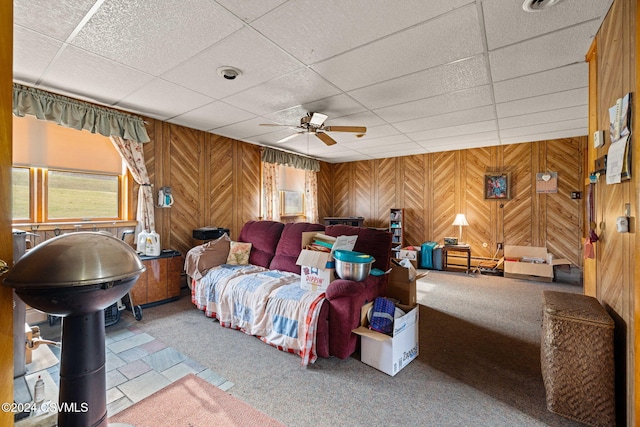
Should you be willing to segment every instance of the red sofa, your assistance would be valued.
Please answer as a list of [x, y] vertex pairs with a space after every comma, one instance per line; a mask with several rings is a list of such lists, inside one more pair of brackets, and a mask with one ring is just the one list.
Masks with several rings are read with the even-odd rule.
[[[249, 263], [273, 270], [285, 271], [300, 274], [302, 269], [296, 263], [302, 244], [302, 233], [309, 231], [322, 231], [329, 236], [358, 235], [354, 250], [371, 255], [376, 259], [373, 268], [388, 271], [390, 264], [392, 236], [388, 231], [342, 225], [325, 226], [311, 223], [283, 223], [271, 221], [249, 221], [243, 227], [236, 241], [251, 243], [252, 247], [249, 258]], [[357, 336], [350, 331], [359, 326], [361, 307], [366, 303], [385, 293], [388, 275], [376, 276], [371, 275], [361, 282], [338, 279], [331, 283], [325, 293], [325, 301], [321, 308], [317, 324], [316, 341], [316, 352], [319, 357], [328, 357], [332, 356], [342, 359], [349, 357], [356, 350], [358, 342]]]

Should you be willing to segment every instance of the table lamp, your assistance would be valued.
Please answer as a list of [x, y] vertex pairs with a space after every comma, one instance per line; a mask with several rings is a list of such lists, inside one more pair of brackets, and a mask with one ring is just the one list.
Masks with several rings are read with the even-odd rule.
[[463, 244], [462, 239], [462, 226], [467, 226], [469, 225], [464, 214], [457, 214], [452, 225], [460, 227], [459, 228], [459, 235], [458, 244]]

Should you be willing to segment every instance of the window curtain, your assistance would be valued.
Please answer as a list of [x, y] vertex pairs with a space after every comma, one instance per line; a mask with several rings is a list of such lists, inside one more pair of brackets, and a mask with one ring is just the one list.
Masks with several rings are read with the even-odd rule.
[[[287, 166], [305, 170], [305, 210], [306, 222], [318, 223], [317, 193], [317, 174], [320, 170], [320, 164], [317, 160], [265, 147], [262, 152], [261, 159], [263, 163], [263, 189], [265, 196], [265, 219], [280, 220], [279, 213], [279, 195], [277, 177], [277, 164], [282, 164]], [[274, 205], [278, 211], [270, 210]], [[269, 178], [266, 173], [270, 174]]]
[[136, 236], [141, 230], [150, 231], [155, 231], [154, 206], [154, 199], [144, 159], [144, 154], [142, 144], [132, 140], [126, 140], [120, 137], [115, 136], [111, 136], [111, 140], [114, 146], [124, 160], [135, 181], [140, 185], [138, 192], [138, 199], [136, 217], [138, 224], [136, 227]]
[[317, 174], [315, 171], [305, 170], [305, 215], [308, 222], [314, 223], [318, 223], [317, 192]]
[[267, 220], [280, 221], [280, 201], [279, 192], [278, 165], [274, 163], [263, 163], [262, 167], [263, 171], [263, 183], [264, 205], [264, 219]]
[[27, 115], [32, 115], [41, 120], [51, 121], [63, 126], [79, 130], [86, 130], [108, 137], [114, 136], [142, 143], [150, 141], [142, 118], [115, 110], [76, 100], [37, 89], [13, 83], [13, 114], [21, 118]]

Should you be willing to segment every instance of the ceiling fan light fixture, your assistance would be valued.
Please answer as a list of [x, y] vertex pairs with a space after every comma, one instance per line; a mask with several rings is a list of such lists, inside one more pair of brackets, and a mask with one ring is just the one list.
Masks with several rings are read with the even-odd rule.
[[560, 2], [562, 0], [524, 0], [522, 7], [526, 12], [537, 12], [549, 9], [550, 8]]
[[234, 67], [228, 66], [222, 66], [217, 69], [217, 73], [222, 77], [227, 80], [234, 80], [242, 74], [242, 72], [238, 69]]
[[314, 126], [321, 126], [328, 117], [329, 116], [319, 113], [311, 113], [311, 117], [309, 123]]

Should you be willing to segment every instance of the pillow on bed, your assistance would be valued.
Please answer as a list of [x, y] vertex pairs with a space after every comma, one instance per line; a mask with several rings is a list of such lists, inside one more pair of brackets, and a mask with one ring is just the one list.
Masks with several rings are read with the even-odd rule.
[[229, 253], [226, 262], [227, 264], [238, 265], [249, 265], [249, 256], [252, 248], [252, 244], [250, 243], [231, 241], [230, 246]]

